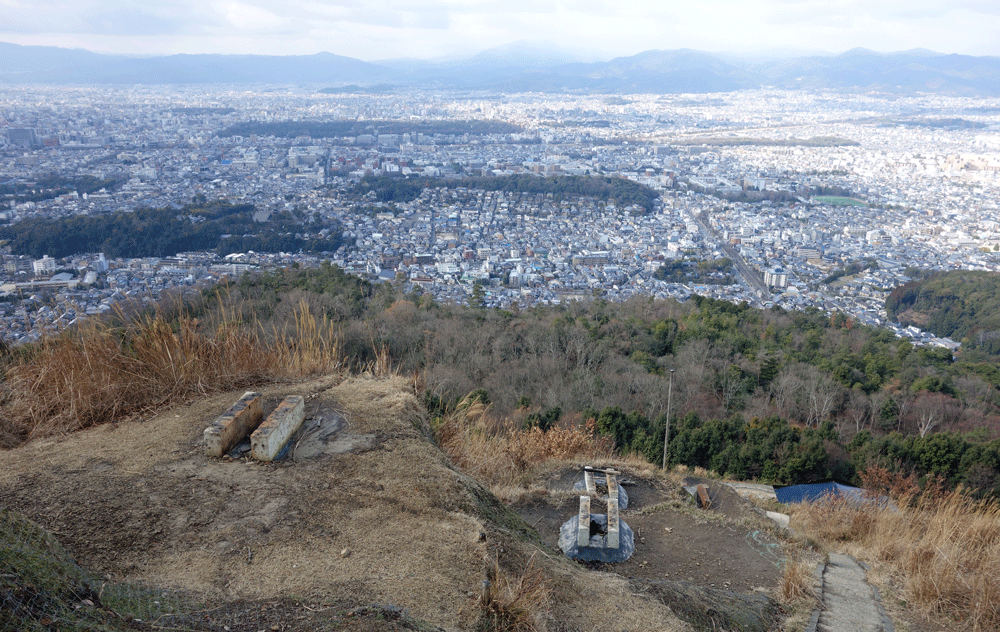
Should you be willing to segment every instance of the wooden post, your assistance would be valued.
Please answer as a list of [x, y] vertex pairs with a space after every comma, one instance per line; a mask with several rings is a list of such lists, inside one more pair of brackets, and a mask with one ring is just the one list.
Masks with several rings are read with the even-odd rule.
[[702, 509], [709, 509], [711, 506], [711, 500], [707, 488], [704, 484], [699, 484], [696, 488], [699, 503]]

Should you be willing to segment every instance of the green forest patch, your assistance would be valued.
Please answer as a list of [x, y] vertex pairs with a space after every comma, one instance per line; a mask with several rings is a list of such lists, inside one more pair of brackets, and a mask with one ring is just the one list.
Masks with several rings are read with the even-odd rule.
[[844, 206], [865, 207], [869, 206], [866, 202], [853, 198], [837, 196], [813, 196], [812, 199], [814, 202], [836, 206]]

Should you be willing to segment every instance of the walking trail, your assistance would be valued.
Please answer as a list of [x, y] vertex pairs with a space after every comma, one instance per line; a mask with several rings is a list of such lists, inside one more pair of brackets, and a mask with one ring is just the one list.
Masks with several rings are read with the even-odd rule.
[[820, 567], [817, 572], [820, 577], [820, 584], [822, 607], [815, 611], [806, 632], [893, 632], [893, 626], [890, 618], [885, 614], [877, 589], [867, 583], [865, 576], [866, 569], [850, 556], [831, 552], [828, 562]]

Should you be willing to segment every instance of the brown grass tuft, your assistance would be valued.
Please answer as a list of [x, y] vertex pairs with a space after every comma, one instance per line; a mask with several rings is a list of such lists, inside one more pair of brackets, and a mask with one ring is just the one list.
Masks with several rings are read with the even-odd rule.
[[480, 401], [467, 398], [457, 406], [456, 410], [442, 419], [434, 428], [437, 441], [455, 465], [494, 488], [521, 485], [530, 478], [531, 472], [549, 462], [574, 459], [609, 459], [614, 448], [608, 440], [595, 437], [581, 427], [557, 426], [545, 431], [536, 427], [524, 430], [510, 420], [493, 418], [489, 413], [489, 408]]
[[801, 600], [818, 601], [814, 588], [814, 579], [811, 569], [811, 565], [802, 560], [797, 555], [786, 561], [778, 588], [778, 593], [783, 603], [793, 603]]
[[8, 366], [0, 412], [0, 447], [9, 448], [34, 437], [69, 432], [155, 410], [169, 402], [206, 392], [254, 386], [273, 380], [336, 370], [343, 364], [335, 332], [327, 321], [317, 321], [303, 303], [295, 313], [295, 331], [265, 335], [258, 323], [243, 324], [228, 319], [208, 332], [196, 319], [182, 317], [171, 322], [159, 314], [128, 318], [120, 314], [117, 321], [89, 321], [79, 328], [46, 339], [13, 355]]
[[505, 572], [496, 561], [480, 601], [482, 614], [476, 628], [477, 632], [544, 632], [546, 628], [546, 611], [550, 593], [541, 570], [535, 566], [534, 554], [522, 573]]

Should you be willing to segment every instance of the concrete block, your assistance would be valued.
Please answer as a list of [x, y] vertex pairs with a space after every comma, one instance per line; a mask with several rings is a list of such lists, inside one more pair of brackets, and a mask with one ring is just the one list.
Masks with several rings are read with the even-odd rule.
[[618, 499], [609, 497], [607, 504], [608, 508], [607, 519], [607, 528], [606, 541], [607, 547], [617, 549], [620, 545], [620, 527]]
[[770, 519], [774, 521], [779, 526], [783, 528], [788, 528], [790, 521], [789, 515], [781, 513], [769, 511], [766, 511], [766, 516]]
[[291, 437], [301, 426], [304, 419], [304, 396], [290, 396], [285, 398], [260, 426], [251, 435], [251, 456], [257, 460], [266, 461], [272, 461], [278, 454]]
[[589, 545], [590, 539], [590, 523], [591, 519], [590, 506], [590, 496], [580, 496], [580, 505], [578, 519], [577, 543], [579, 547], [584, 547]]
[[206, 456], [213, 457], [220, 457], [229, 452], [234, 446], [251, 432], [260, 424], [263, 417], [261, 394], [254, 392], [246, 392], [239, 400], [204, 430], [204, 437]]

